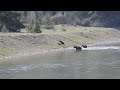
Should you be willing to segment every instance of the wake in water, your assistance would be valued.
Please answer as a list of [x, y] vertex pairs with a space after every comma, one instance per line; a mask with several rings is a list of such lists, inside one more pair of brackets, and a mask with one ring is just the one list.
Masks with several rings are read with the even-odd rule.
[[[82, 50], [107, 50], [112, 49], [110, 50], [118, 49], [119, 51], [120, 47], [120, 46], [89, 46], [86, 48], [82, 48]], [[69, 47], [65, 49], [70, 50], [71, 48], [71, 50], [75, 48], [71, 47]], [[63, 48], [63, 50], [64, 50], [64, 49]]]
[[106, 50], [112, 49], [112, 50], [116, 49], [120, 49], [120, 46], [95, 46], [93, 47], [84, 48], [81, 50], [105, 50], [108, 49]]

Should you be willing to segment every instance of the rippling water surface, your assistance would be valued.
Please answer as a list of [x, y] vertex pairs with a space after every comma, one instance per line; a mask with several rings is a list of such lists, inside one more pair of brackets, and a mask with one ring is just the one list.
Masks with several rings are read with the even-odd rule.
[[91, 79], [100, 78], [104, 79], [105, 78], [120, 78], [120, 47], [118, 46], [98, 46], [94, 47], [89, 47], [86, 49], [81, 50], [83, 51], [77, 52], [72, 48], [68, 48], [68, 50], [59, 51], [57, 52], [53, 52], [41, 54], [34, 55], [21, 57], [12, 59], [9, 59], [9, 61], [0, 63], [0, 78], [11, 78], [13, 79], [18, 78], [22, 78], [22, 79], [26, 78], [31, 79], [31, 78], [50, 79], [85, 79], [89, 78]]

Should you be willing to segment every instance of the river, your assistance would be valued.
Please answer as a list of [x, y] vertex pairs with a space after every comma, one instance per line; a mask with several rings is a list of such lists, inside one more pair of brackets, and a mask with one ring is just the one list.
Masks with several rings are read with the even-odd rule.
[[21, 57], [10, 59], [8, 59], [8, 61], [0, 63], [0, 78], [3, 79], [116, 79], [120, 78], [120, 46], [95, 46], [93, 47], [89, 47], [86, 49], [81, 50], [83, 51], [76, 51], [73, 49], [66, 50], [54, 52], [39, 54], [28, 56]]

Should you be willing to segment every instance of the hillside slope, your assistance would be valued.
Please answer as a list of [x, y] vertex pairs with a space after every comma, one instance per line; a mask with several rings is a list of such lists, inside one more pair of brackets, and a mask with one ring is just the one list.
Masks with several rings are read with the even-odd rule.
[[63, 25], [56, 25], [54, 29], [49, 30], [45, 29], [42, 29], [42, 33], [36, 34], [38, 33], [0, 33], [0, 56], [4, 56], [16, 53], [23, 52], [23, 51], [26, 52], [30, 50], [39, 49], [44, 49], [61, 48], [65, 48], [61, 45], [59, 45], [59, 40], [63, 41], [65, 43], [65, 47], [69, 47], [70, 46], [86, 44], [89, 45], [97, 45], [111, 43], [120, 42], [120, 31], [112, 28], [108, 28], [92, 27], [71, 26]]

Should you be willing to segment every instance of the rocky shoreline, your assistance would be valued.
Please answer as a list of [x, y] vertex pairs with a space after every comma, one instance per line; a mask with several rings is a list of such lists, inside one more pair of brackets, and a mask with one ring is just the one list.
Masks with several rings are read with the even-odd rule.
[[39, 49], [35, 50], [34, 48], [34, 50], [30, 50], [16, 53], [16, 54], [7, 55], [5, 56], [1, 56], [0, 59], [6, 59], [19, 57], [23, 56], [36, 55], [34, 54], [46, 53], [50, 52], [61, 51], [65, 50], [74, 49], [71, 47], [67, 47], [69, 48], [65, 48], [53, 49], [41, 49], [43, 50]]

